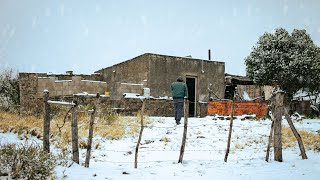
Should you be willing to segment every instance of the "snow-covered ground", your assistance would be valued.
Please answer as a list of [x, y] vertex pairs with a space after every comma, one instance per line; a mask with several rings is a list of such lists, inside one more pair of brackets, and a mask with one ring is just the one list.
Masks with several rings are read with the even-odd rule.
[[[182, 164], [178, 164], [179, 153], [182, 140], [183, 128], [183, 123], [177, 126], [173, 118], [155, 117], [149, 117], [151, 123], [144, 129], [138, 159], [138, 168], [134, 169], [134, 154], [138, 136], [131, 138], [124, 138], [120, 140], [108, 140], [97, 137], [93, 138], [95, 143], [100, 142], [100, 148], [93, 150], [89, 169], [77, 164], [73, 164], [70, 168], [59, 166], [55, 169], [58, 179], [132, 179], [248, 179], [319, 179], [320, 171], [320, 153], [311, 150], [307, 151], [308, 160], [302, 160], [298, 146], [291, 148], [285, 148], [283, 151], [283, 158], [284, 162], [277, 162], [273, 160], [273, 151], [271, 151], [270, 158], [270, 162], [265, 162], [266, 150], [266, 146], [270, 129], [271, 121], [267, 120], [256, 121], [235, 119], [233, 129], [231, 147], [227, 163], [224, 162], [224, 158], [229, 128], [229, 120], [211, 120], [214, 118], [209, 116], [204, 118], [189, 118], [188, 123], [187, 141], [185, 149], [184, 160]], [[301, 122], [295, 122], [295, 128], [317, 133], [315, 132], [320, 129], [320, 120], [304, 120]], [[6, 134], [0, 134], [0, 142], [19, 142], [17, 135], [8, 133]], [[84, 163], [85, 155], [86, 150], [81, 150], [80, 164]], [[282, 121], [284, 125], [287, 125], [286, 121]]]

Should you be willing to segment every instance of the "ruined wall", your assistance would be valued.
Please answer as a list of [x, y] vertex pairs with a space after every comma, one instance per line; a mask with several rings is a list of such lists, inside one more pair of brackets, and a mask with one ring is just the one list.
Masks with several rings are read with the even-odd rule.
[[20, 102], [22, 111], [41, 112], [43, 103], [42, 100], [43, 96], [43, 92], [46, 88], [50, 93], [50, 97], [57, 97], [61, 98], [74, 95], [72, 94], [83, 92], [92, 93], [94, 94], [98, 92], [101, 94], [105, 93], [107, 87], [107, 83], [99, 81], [101, 78], [100, 76], [95, 74], [93, 75], [50, 75], [43, 73], [19, 73], [20, 93]]
[[37, 94], [38, 90], [37, 91], [38, 83], [38, 74], [34, 73], [19, 73], [19, 80], [20, 96], [20, 100], [21, 112], [24, 113], [29, 113], [30, 111], [38, 113], [42, 111], [42, 101], [37, 98]]
[[265, 98], [265, 100], [267, 100], [271, 97], [273, 88], [272, 86], [266, 86], [248, 85], [237, 85], [237, 91], [238, 95], [242, 98], [244, 97], [244, 92], [246, 92], [250, 98], [251, 99], [253, 99], [264, 96]]
[[38, 77], [38, 81], [37, 96], [39, 97], [43, 96], [43, 92], [46, 88], [50, 93], [50, 96], [71, 96], [76, 93], [85, 92], [94, 94], [98, 92], [103, 95], [106, 89], [108, 83], [100, 81], [95, 81], [83, 79], [85, 77], [77, 76], [72, 76], [71, 79], [67, 80], [60, 80], [56, 77]]

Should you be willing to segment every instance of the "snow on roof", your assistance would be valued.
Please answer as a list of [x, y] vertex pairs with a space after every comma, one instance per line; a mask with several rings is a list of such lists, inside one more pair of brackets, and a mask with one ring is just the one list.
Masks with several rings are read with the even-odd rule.
[[55, 83], [59, 83], [68, 82], [72, 82], [72, 80], [56, 80]]
[[[72, 95], [77, 96], [82, 96], [91, 97], [95, 97], [98, 95], [96, 94], [90, 94], [86, 92], [81, 92], [83, 93], [77, 93]], [[110, 96], [102, 95], [100, 93], [100, 97], [108, 97]]]
[[243, 93], [243, 99], [247, 101], [250, 101], [251, 99], [249, 95], [245, 90]]
[[172, 100], [172, 97], [164, 96], [160, 96], [156, 98], [153, 99], [166, 100]]
[[55, 101], [49, 100], [48, 103], [53, 104], [66, 105], [71, 106], [75, 106], [76, 104], [72, 102], [67, 102], [59, 101]]
[[99, 81], [87, 80], [81, 80], [81, 82], [85, 82], [96, 83], [106, 84], [107, 83], [103, 81]]
[[135, 93], [123, 93], [123, 97], [126, 98], [140, 99], [144, 99], [146, 97], [139, 95], [141, 94]]
[[143, 84], [139, 84], [129, 83], [120, 83], [126, 85], [139, 86], [143, 86]]

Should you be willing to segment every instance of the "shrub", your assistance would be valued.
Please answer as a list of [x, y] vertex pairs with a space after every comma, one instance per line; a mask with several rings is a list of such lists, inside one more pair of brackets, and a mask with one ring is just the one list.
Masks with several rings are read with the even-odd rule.
[[20, 94], [19, 87], [18, 74], [14, 75], [13, 70], [9, 69], [10, 70], [5, 70], [1, 72], [0, 73], [0, 110], [7, 111], [15, 111], [17, 110], [20, 103]]
[[7, 174], [13, 178], [21, 179], [19, 178], [28, 179], [47, 179], [51, 175], [56, 164], [56, 161], [54, 156], [50, 154], [43, 151], [40, 145], [28, 144], [23, 144], [19, 145], [13, 144], [7, 144], [3, 145], [0, 145], [0, 174]]

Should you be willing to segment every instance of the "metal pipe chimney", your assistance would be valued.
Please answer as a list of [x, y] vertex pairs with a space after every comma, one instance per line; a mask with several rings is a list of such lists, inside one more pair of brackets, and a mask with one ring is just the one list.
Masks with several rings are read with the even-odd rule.
[[209, 48], [208, 53], [208, 60], [211, 60], [211, 50]]

